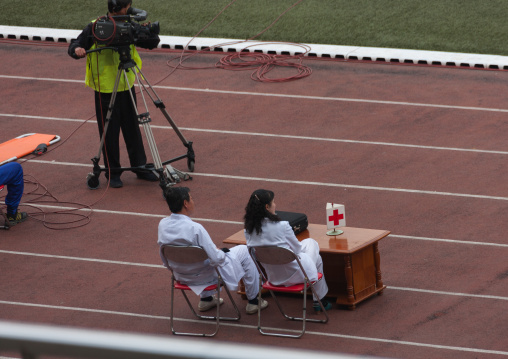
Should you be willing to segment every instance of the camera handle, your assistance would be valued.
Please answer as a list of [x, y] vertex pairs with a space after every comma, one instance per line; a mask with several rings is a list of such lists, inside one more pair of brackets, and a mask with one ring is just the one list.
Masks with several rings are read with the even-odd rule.
[[[180, 182], [182, 179], [186, 181], [193, 178], [188, 174], [180, 171], [168, 164], [186, 158], [189, 171], [194, 172], [195, 156], [192, 146], [192, 142], [187, 141], [167, 112], [164, 104], [135, 62], [130, 59], [130, 56], [122, 56], [126, 52], [130, 55], [130, 50], [103, 47], [99, 49], [89, 50], [90, 52], [100, 51], [106, 49], [112, 49], [119, 52], [121, 60], [118, 70], [104, 125], [104, 130], [100, 142], [98, 153], [92, 160], [93, 164], [93, 172], [88, 174], [87, 179], [87, 184], [90, 189], [96, 189], [99, 185], [99, 178], [101, 171], [108, 171], [108, 167], [100, 168], [99, 161], [112, 114], [121, 77], [123, 76], [127, 84], [131, 87], [126, 72], [133, 68], [136, 78], [137, 85], [140, 90], [141, 95], [146, 112], [140, 114], [137, 109], [136, 102], [131, 91], [129, 91], [130, 96], [139, 124], [143, 127], [146, 139], [149, 146], [154, 164], [140, 167], [130, 168], [115, 168], [115, 170], [131, 170], [151, 172], [155, 173], [159, 178], [159, 184], [163, 191], [168, 187]], [[154, 137], [150, 125], [151, 120], [144, 93], [145, 91], [155, 105], [159, 109], [170, 124], [177, 135], [187, 149], [187, 153], [164, 162], [161, 161]]]

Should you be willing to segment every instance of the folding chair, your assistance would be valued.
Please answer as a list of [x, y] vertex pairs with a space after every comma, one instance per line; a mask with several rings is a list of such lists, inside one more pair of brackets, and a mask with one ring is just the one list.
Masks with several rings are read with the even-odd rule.
[[[268, 290], [275, 301], [282, 315], [287, 319], [297, 321], [303, 321], [302, 331], [297, 335], [285, 334], [277, 332], [267, 332], [262, 330], [261, 323], [261, 311], [258, 309], [258, 330], [262, 335], [296, 338], [302, 337], [305, 332], [305, 325], [307, 321], [321, 323], [327, 323], [329, 318], [327, 313], [321, 301], [316, 294], [314, 287], [315, 282], [310, 282], [306, 273], [297, 255], [292, 251], [285, 248], [274, 246], [256, 246], [249, 249], [251, 255], [257, 267], [260, 274], [260, 281], [259, 300], [261, 297], [261, 289]], [[304, 283], [288, 286], [278, 286], [271, 284], [268, 280], [262, 267], [262, 264], [279, 265], [287, 264], [296, 261], [304, 276]], [[301, 318], [287, 315], [284, 311], [274, 292], [295, 293], [303, 293], [303, 313]], [[306, 317], [307, 297], [307, 289], [310, 288], [312, 293], [317, 299], [326, 319], [310, 319]], [[322, 273], [318, 273], [318, 282], [323, 277]]]
[[[171, 281], [171, 309], [170, 314], [171, 330], [174, 335], [184, 335], [195, 336], [212, 337], [218, 332], [220, 320], [237, 321], [241, 318], [240, 312], [221, 276], [216, 267], [217, 278], [217, 283], [206, 287], [203, 291], [208, 291], [215, 290], [217, 294], [217, 298], [220, 303], [220, 288], [224, 288], [236, 312], [236, 317], [220, 317], [220, 304], [217, 307], [216, 316], [208, 316], [200, 315], [195, 311], [186, 294], [191, 288], [175, 279], [174, 273], [168, 261], [187, 264], [202, 262], [209, 258], [204, 249], [197, 246], [186, 246], [164, 245], [160, 249], [161, 257], [165, 265], [172, 272]], [[215, 331], [212, 333], [192, 333], [178, 332], [174, 330], [174, 293], [175, 289], [181, 291], [188, 305], [192, 312], [197, 318], [215, 320], [216, 322]]]

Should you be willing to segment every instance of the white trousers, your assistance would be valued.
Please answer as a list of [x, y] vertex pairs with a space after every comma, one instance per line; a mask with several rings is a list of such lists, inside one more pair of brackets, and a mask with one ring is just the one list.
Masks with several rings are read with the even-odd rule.
[[[314, 264], [316, 267], [318, 272], [323, 273], [322, 279], [315, 284], [314, 288], [320, 300], [327, 294], [328, 290], [328, 286], [327, 286], [323, 271], [323, 264], [322, 259], [319, 253], [319, 245], [313, 238], [308, 238], [301, 241], [302, 248], [302, 252], [306, 254]], [[301, 263], [306, 271], [305, 264]]]
[[[245, 285], [246, 296], [248, 300], [256, 298], [259, 291], [259, 273], [255, 264], [250, 256], [246, 245], [239, 245], [230, 249], [230, 251], [225, 255], [229, 258], [224, 265], [219, 267], [219, 271], [224, 281], [230, 290], [237, 290], [238, 286], [238, 283], [242, 278]], [[204, 291], [199, 295], [203, 298], [213, 295], [214, 291]]]

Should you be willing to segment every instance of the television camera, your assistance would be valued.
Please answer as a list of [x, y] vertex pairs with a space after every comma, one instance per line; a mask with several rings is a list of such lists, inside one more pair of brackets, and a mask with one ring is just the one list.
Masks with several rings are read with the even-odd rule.
[[139, 45], [139, 43], [148, 42], [157, 38], [160, 31], [159, 22], [140, 24], [140, 21], [146, 20], [147, 16], [147, 11], [130, 7], [127, 12], [127, 15], [105, 16], [98, 19], [93, 26], [93, 33], [95, 41], [99, 44], [109, 46]]

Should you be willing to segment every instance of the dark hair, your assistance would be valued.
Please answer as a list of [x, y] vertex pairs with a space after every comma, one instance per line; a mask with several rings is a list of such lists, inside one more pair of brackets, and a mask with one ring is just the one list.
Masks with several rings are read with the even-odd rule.
[[110, 13], [117, 12], [124, 8], [130, 4], [132, 4], [132, 0], [108, 0], [108, 10]]
[[172, 213], [178, 213], [182, 210], [185, 200], [190, 201], [190, 194], [189, 196], [190, 189], [186, 187], [169, 187], [164, 190], [164, 197], [167, 203], [169, 208]]
[[281, 219], [278, 216], [271, 213], [266, 209], [266, 205], [270, 205], [274, 198], [274, 192], [267, 190], [262, 189], [258, 189], [252, 193], [250, 197], [247, 205], [245, 209], [244, 224], [244, 229], [248, 232], [246, 233], [252, 234], [255, 229], [258, 236], [262, 231], [262, 222], [265, 217], [272, 221], [278, 222]]

